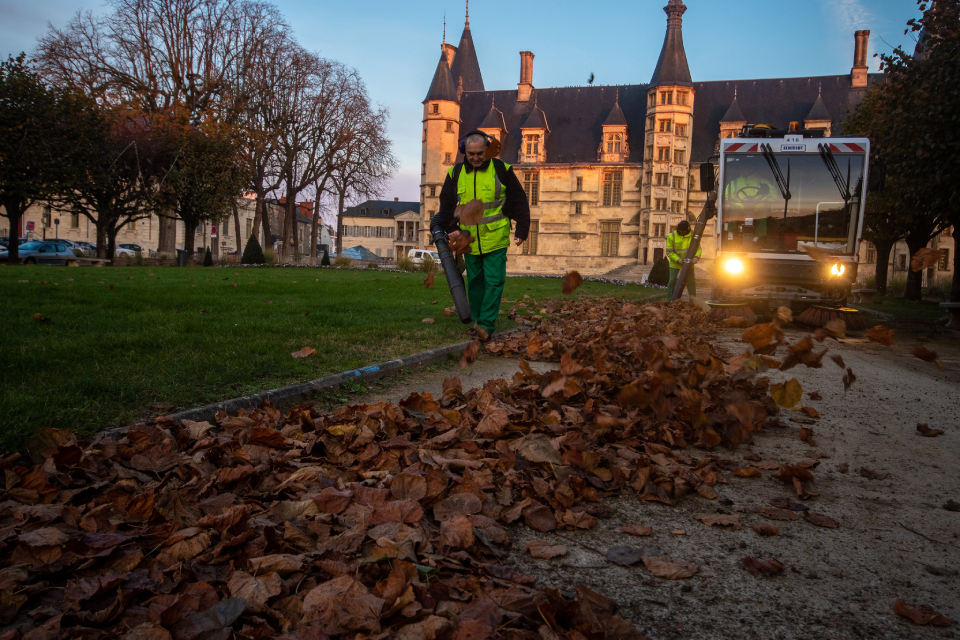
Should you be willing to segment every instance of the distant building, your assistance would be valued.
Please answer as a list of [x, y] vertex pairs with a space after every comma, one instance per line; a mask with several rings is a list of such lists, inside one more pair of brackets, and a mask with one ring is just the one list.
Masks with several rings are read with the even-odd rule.
[[[439, 193], [449, 169], [460, 160], [456, 143], [461, 133], [476, 128], [502, 141], [501, 159], [512, 165], [527, 192], [531, 206], [531, 234], [522, 248], [510, 247], [510, 272], [561, 273], [574, 268], [585, 274], [622, 273], [641, 274], [663, 255], [666, 237], [682, 219], [695, 220], [706, 199], [697, 182], [699, 166], [715, 154], [720, 138], [735, 136], [746, 123], [769, 123], [785, 128], [793, 121], [834, 134], [847, 111], [855, 107], [871, 83], [883, 76], [867, 72], [868, 31], [855, 32], [854, 65], [849, 75], [706, 82], [693, 82], [683, 43], [682, 20], [687, 8], [681, 0], [670, 0], [665, 8], [668, 26], [658, 61], [638, 61], [638, 68], [653, 66], [651, 81], [646, 84], [544, 88], [534, 87], [533, 52], [520, 52], [520, 81], [516, 89], [488, 91], [484, 85], [467, 15], [466, 24], [458, 47], [445, 43], [423, 105], [420, 228], [420, 245], [428, 243], [428, 220], [439, 208]], [[715, 251], [715, 228], [710, 224], [704, 239], [704, 266], [708, 268]]]
[[420, 247], [421, 226], [420, 204], [416, 202], [404, 202], [394, 199], [393, 201], [369, 200], [344, 211], [343, 224], [343, 246], [345, 250], [349, 248], [361, 245], [383, 259], [392, 262], [399, 256], [407, 255], [409, 250]]

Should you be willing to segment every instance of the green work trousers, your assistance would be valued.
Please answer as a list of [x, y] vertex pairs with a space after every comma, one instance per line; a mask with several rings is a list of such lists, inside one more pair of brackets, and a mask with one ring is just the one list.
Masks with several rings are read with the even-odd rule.
[[[669, 300], [673, 297], [673, 293], [676, 285], [680, 270], [671, 268], [669, 271], [669, 279], [667, 287], [667, 299]], [[686, 284], [686, 288], [691, 298], [695, 298], [697, 294], [696, 285], [695, 268], [691, 268]]]
[[505, 284], [507, 256], [507, 248], [482, 255], [465, 254], [468, 296], [473, 318], [479, 327], [493, 334], [500, 310], [501, 300]]

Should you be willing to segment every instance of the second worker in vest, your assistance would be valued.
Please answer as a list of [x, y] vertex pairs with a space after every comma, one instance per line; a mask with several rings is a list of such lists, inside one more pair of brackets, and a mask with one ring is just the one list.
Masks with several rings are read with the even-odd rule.
[[[667, 288], [667, 300], [672, 299], [678, 276], [692, 239], [691, 227], [687, 221], [682, 220], [674, 231], [669, 234], [666, 240], [666, 251], [669, 261], [669, 280]], [[695, 269], [692, 265], [687, 277], [686, 288], [691, 297], [696, 297], [696, 288]], [[693, 263], [698, 263], [702, 250], [698, 247]]]
[[[475, 325], [469, 332], [482, 337], [493, 335], [499, 313], [506, 275], [507, 251], [510, 244], [511, 221], [515, 222], [514, 242], [518, 247], [527, 239], [530, 225], [530, 212], [526, 194], [511, 166], [496, 158], [487, 159], [487, 149], [492, 140], [480, 131], [471, 131], [462, 138], [460, 149], [465, 161], [456, 165], [449, 170], [439, 197], [440, 207], [434, 219], [446, 230], [451, 238], [463, 234], [471, 236], [471, 244], [465, 257], [468, 297]], [[476, 198], [484, 203], [483, 217], [478, 225], [463, 226], [454, 215], [458, 205], [468, 203]]]

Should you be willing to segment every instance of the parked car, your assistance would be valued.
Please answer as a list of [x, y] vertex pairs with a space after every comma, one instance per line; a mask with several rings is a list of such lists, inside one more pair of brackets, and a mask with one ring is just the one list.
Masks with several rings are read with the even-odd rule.
[[435, 251], [416, 249], [411, 249], [408, 253], [408, 258], [410, 258], [414, 264], [419, 265], [423, 263], [424, 257], [429, 256], [434, 261], [439, 263], [439, 254]]
[[76, 258], [71, 247], [69, 247], [64, 243], [57, 241], [41, 241], [27, 243], [19, 247], [19, 261], [25, 264], [48, 264], [65, 265], [71, 260]]
[[142, 253], [143, 249], [140, 245], [127, 243], [118, 245], [118, 248], [123, 248], [134, 252], [135, 253]]
[[[0, 237], [0, 245], [5, 249], [9, 247], [10, 238], [8, 236]], [[22, 238], [22, 237], [18, 239], [18, 245], [22, 245], [28, 242], [33, 241], [28, 238]]]
[[96, 245], [88, 242], [82, 241], [73, 243], [87, 256], [91, 256], [91, 257], [96, 255]]
[[129, 246], [137, 246], [135, 245], [119, 245], [115, 247], [115, 257], [123, 257], [136, 258], [137, 252], [131, 249], [124, 247]]

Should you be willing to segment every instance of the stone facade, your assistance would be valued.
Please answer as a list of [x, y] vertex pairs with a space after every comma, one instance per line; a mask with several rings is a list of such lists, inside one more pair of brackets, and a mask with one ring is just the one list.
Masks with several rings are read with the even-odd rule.
[[[665, 8], [668, 31], [650, 84], [542, 89], [534, 87], [533, 52], [521, 51], [520, 80], [516, 90], [487, 91], [483, 85], [468, 19], [458, 48], [443, 42], [439, 61], [423, 107], [420, 227], [420, 246], [429, 246], [429, 220], [439, 207], [439, 192], [449, 169], [463, 157], [458, 153], [458, 137], [474, 127], [502, 141], [501, 159], [513, 166], [531, 201], [531, 238], [520, 248], [511, 246], [509, 272], [555, 274], [577, 269], [587, 276], [633, 267], [632, 276], [649, 269], [664, 252], [666, 237], [682, 219], [695, 220], [707, 200], [697, 183], [700, 164], [711, 159], [721, 137], [735, 137], [746, 123], [772, 122], [784, 128], [793, 120], [832, 133], [839, 123], [831, 114], [841, 115], [854, 106], [876, 76], [866, 72], [867, 31], [857, 31], [852, 73], [843, 76], [693, 83], [682, 41], [682, 19], [687, 9], [681, 0], [670, 0]], [[705, 234], [700, 272], [708, 272], [715, 252], [715, 224], [709, 223]]]
[[345, 210], [343, 221], [343, 243], [344, 249], [362, 246], [388, 262], [394, 262], [398, 256], [407, 255], [410, 249], [419, 247], [420, 213], [420, 204], [413, 202], [401, 202], [395, 201], [378, 201], [370, 200]]

